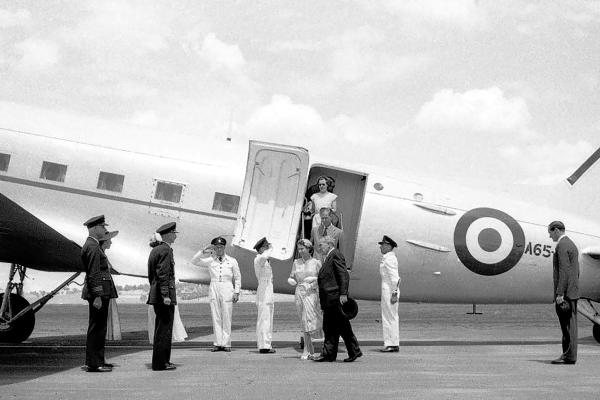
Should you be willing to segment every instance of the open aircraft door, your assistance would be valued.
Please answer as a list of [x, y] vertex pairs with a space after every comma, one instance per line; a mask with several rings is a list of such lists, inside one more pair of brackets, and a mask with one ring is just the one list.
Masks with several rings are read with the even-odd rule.
[[303, 204], [308, 170], [309, 157], [308, 150], [298, 147], [281, 145], [255, 141], [250, 141], [244, 186], [240, 202], [240, 212], [232, 244], [251, 251], [258, 240], [266, 236], [273, 245], [272, 257], [282, 260], [286, 260], [293, 257]]

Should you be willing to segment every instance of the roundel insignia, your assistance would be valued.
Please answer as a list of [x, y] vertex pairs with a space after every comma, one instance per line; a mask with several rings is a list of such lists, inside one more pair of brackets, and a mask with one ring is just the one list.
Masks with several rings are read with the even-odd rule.
[[458, 257], [468, 269], [478, 274], [489, 276], [501, 274], [508, 271], [516, 265], [524, 253], [525, 238], [523, 230], [517, 221], [509, 215], [501, 211], [490, 208], [476, 208], [465, 213], [457, 222], [454, 232], [454, 245]]

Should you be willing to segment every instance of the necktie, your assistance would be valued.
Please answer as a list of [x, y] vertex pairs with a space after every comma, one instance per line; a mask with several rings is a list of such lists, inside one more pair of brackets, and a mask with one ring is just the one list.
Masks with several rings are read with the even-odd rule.
[[222, 262], [223, 261], [223, 257], [221, 256], [218, 257], [219, 262]]
[[323, 237], [327, 236], [327, 227], [324, 227], [323, 232]]

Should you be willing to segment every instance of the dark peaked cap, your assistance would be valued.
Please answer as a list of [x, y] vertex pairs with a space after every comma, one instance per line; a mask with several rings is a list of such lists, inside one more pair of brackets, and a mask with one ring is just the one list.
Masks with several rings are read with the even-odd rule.
[[88, 229], [99, 225], [107, 226], [109, 225], [105, 223], [105, 217], [104, 215], [100, 215], [91, 218], [82, 224], [88, 228]]
[[226, 241], [223, 237], [216, 237], [218, 238], [214, 238], [211, 242], [211, 245], [221, 245], [225, 246], [227, 242]]
[[258, 241], [254, 246], [253, 248], [257, 251], [262, 247], [265, 245], [266, 245], [270, 244], [266, 238], [267, 237], [264, 237]]
[[173, 232], [177, 233], [176, 228], [176, 223], [174, 222], [169, 222], [159, 227], [156, 231], [158, 233], [162, 235], [163, 234], [165, 234]]
[[378, 244], [383, 244], [385, 243], [390, 244], [393, 248], [397, 247], [397, 243], [392, 239], [386, 235], [384, 235], [382, 241], [378, 242]]

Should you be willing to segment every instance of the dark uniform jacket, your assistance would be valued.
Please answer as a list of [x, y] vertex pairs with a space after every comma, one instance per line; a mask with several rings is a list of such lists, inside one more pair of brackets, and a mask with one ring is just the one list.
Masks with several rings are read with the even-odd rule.
[[562, 295], [570, 299], [579, 299], [579, 272], [578, 249], [572, 240], [564, 235], [557, 243], [553, 257], [553, 270], [554, 296]]
[[147, 304], [163, 304], [163, 299], [167, 297], [171, 299], [171, 304], [176, 304], [175, 274], [174, 269], [175, 264], [172, 249], [166, 242], [162, 242], [151, 250], [148, 261], [148, 277], [150, 285], [150, 290]]
[[81, 258], [86, 271], [86, 276], [82, 293], [82, 299], [93, 299], [97, 297], [110, 298], [118, 298], [117, 293], [110, 271], [108, 259], [98, 243], [95, 239], [88, 237], [81, 251]]
[[340, 295], [348, 295], [349, 275], [346, 268], [345, 258], [339, 250], [333, 249], [325, 259], [321, 268], [318, 274], [319, 295], [321, 307], [323, 309], [339, 304]]

